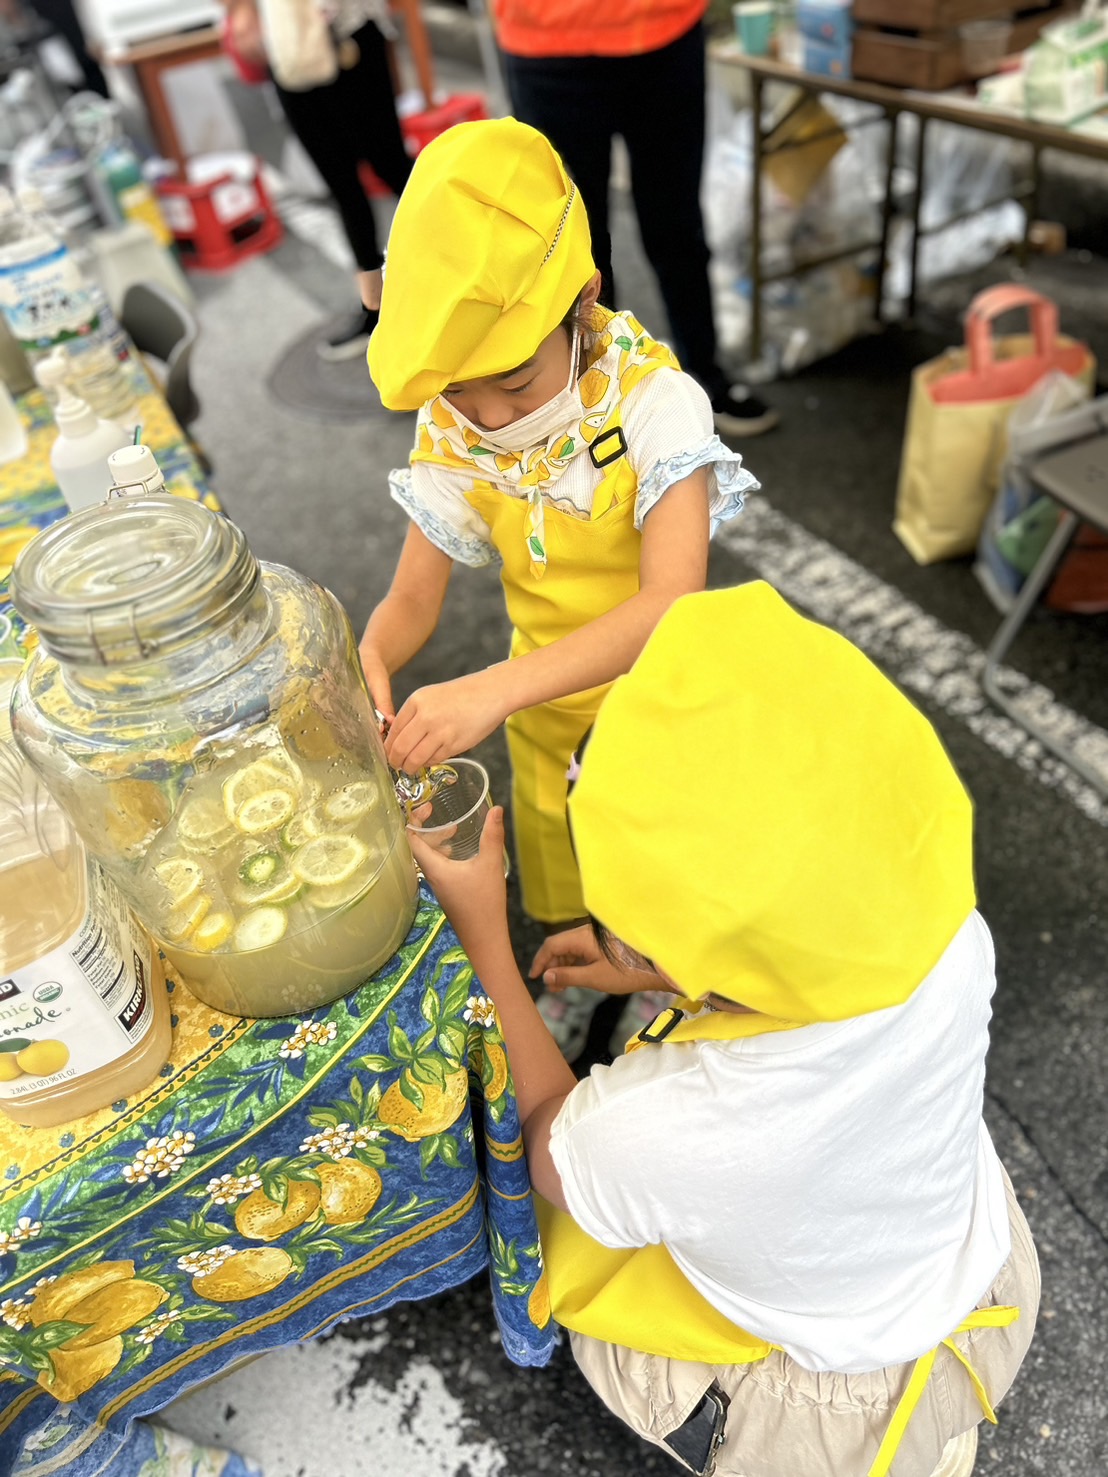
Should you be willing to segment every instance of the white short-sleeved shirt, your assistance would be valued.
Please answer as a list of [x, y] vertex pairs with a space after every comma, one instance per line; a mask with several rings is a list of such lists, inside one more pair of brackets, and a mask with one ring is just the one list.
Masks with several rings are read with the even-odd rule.
[[1011, 1250], [1002, 1170], [981, 1115], [994, 966], [991, 937], [981, 917], [972, 913], [935, 968], [904, 1005], [856, 1018], [727, 1042], [694, 1042], [642, 1048], [593, 1073], [571, 1092], [552, 1127], [551, 1149], [571, 1214], [587, 1233], [609, 1248], [664, 1243], [680, 1268], [709, 1303], [742, 1328], [782, 1348], [805, 1369], [854, 1373], [912, 1360], [945, 1338], [985, 1294]]
[[[666, 490], [701, 466], [709, 468], [711, 532], [741, 510], [745, 493], [758, 487], [756, 479], [742, 466], [742, 456], [726, 447], [715, 433], [709, 399], [702, 387], [686, 373], [666, 367], [653, 370], [629, 391], [622, 404], [622, 420], [628, 460], [639, 481], [634, 519], [637, 529]], [[458, 562], [478, 567], [498, 558], [487, 523], [464, 497], [473, 480], [470, 474], [417, 461], [413, 466], [390, 473], [390, 492], [431, 542]], [[588, 519], [603, 474], [584, 451], [575, 457], [543, 496], [547, 505]], [[499, 484], [508, 494], [520, 496], [518, 488], [482, 465], [482, 479]]]

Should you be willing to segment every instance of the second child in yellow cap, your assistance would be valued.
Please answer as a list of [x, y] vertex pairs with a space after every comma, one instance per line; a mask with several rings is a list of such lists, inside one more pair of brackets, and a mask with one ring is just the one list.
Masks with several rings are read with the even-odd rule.
[[415, 839], [412, 845], [501, 1020], [513, 1073], [554, 1318], [568, 1329], [576, 1363], [607, 1406], [641, 1436], [714, 1477], [970, 1477], [979, 1421], [993, 1419], [1031, 1343], [1040, 1285], [1032, 1239], [981, 1115], [995, 961], [989, 930], [974, 906], [971, 803], [931, 724], [862, 652], [758, 583], [682, 596], [661, 619], [630, 672], [615, 682], [580, 757], [569, 806], [587, 902], [597, 921], [578, 954], [597, 988], [637, 991], [663, 983], [679, 998], [629, 1042], [626, 1053], [579, 1081], [558, 1054], [515, 964], [506, 928], [501, 811], [490, 812], [478, 858], [454, 863]]
[[[582, 918], [584, 905], [565, 820], [566, 766], [612, 680], [631, 666], [660, 617], [676, 597], [704, 587], [710, 532], [738, 512], [754, 480], [715, 433], [708, 396], [633, 316], [597, 307], [599, 284], [580, 194], [544, 135], [512, 119], [458, 125], [419, 154], [391, 227], [380, 321], [369, 346], [369, 369], [387, 407], [419, 411], [409, 466], [390, 474], [390, 491], [412, 519], [392, 586], [369, 620], [360, 651], [376, 706], [393, 720], [386, 747], [391, 764], [408, 771], [465, 752], [506, 722], [512, 769], [516, 847], [525, 909], [551, 930]], [[454, 564], [498, 564], [513, 632], [509, 660], [415, 692], [395, 711], [391, 679], [433, 635]]]

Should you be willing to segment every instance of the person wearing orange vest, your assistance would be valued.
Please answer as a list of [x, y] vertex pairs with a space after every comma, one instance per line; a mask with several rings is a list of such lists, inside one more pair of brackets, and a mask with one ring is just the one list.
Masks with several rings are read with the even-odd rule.
[[797, 612], [764, 582], [680, 597], [662, 617], [630, 672], [615, 681], [575, 762], [568, 813], [593, 927], [592, 977], [602, 989], [663, 986], [679, 997], [612, 1062], [575, 1083], [516, 968], [506, 927], [501, 812], [489, 812], [478, 858], [454, 863], [413, 836], [413, 849], [499, 1015], [516, 1090], [553, 1314], [568, 1329], [578, 1367], [616, 1416], [694, 1471], [724, 1477], [967, 1477], [974, 1464], [977, 1426], [1006, 1395], [1031, 1343], [1040, 1292], [1035, 1245], [981, 1115], [995, 957], [988, 929], [974, 906], [972, 805], [931, 724], [855, 646]]
[[753, 436], [773, 428], [779, 415], [743, 385], [731, 383], [719, 364], [708, 272], [709, 255], [699, 202], [705, 136], [705, 48], [703, 22], [708, 0], [494, 0], [490, 2], [513, 113], [549, 137], [583, 195], [602, 281], [601, 302], [615, 304], [609, 225], [609, 180], [613, 136], [622, 136], [630, 159], [632, 193], [643, 246], [658, 280], [678, 359], [708, 392], [717, 429], [722, 435]]

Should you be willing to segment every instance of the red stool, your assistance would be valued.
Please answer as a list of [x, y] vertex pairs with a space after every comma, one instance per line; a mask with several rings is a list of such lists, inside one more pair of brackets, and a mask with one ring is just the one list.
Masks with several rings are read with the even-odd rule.
[[[481, 94], [458, 93], [429, 108], [401, 119], [401, 127], [409, 153], [416, 155], [433, 139], [457, 123], [484, 120], [488, 115], [485, 97]], [[391, 191], [379, 178], [368, 163], [363, 163], [358, 170], [367, 195], [378, 197], [391, 195]]]
[[184, 265], [192, 269], [224, 271], [247, 257], [270, 250], [282, 241], [284, 233], [255, 165], [251, 178], [243, 178], [228, 170], [200, 183], [171, 178], [158, 181], [157, 190], [163, 214], [173, 234]]

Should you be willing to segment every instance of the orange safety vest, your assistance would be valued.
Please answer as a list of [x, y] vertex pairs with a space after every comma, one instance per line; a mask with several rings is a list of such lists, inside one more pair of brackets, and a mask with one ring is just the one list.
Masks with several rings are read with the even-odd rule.
[[632, 56], [661, 49], [689, 31], [705, 14], [708, 0], [607, 0], [598, 5], [595, 0], [492, 0], [492, 11], [499, 44], [506, 53], [528, 57], [579, 56]]

